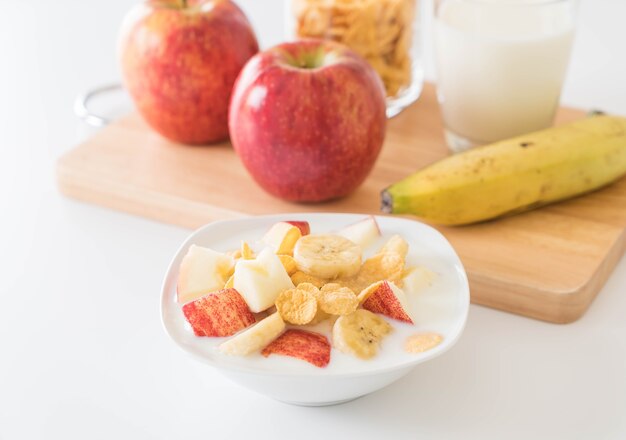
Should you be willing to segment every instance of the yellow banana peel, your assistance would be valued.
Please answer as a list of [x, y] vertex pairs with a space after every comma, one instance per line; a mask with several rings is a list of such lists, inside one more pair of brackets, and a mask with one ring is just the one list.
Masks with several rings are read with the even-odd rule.
[[532, 133], [480, 147], [441, 160], [386, 188], [382, 193], [382, 210], [389, 213], [417, 215], [430, 222], [447, 225], [462, 225], [490, 219], [511, 213], [524, 211], [595, 190], [614, 181], [626, 173], [626, 118], [613, 116], [596, 116], [580, 121]]

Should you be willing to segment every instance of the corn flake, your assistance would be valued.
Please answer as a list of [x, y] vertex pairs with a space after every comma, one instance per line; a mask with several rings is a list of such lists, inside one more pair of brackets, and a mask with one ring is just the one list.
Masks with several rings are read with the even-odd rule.
[[368, 285], [374, 282], [382, 280], [395, 281], [401, 279], [404, 271], [404, 258], [394, 253], [380, 253], [368, 259], [364, 263], [357, 277], [362, 282]]
[[243, 241], [242, 240], [240, 254], [241, 252], [241, 258], [245, 260], [250, 260], [255, 258], [254, 252], [253, 251], [250, 247], [247, 242]]
[[346, 315], [355, 311], [358, 306], [359, 302], [354, 292], [348, 288], [336, 283], [330, 283], [323, 286], [318, 297], [318, 306], [326, 313], [334, 315]]
[[409, 246], [407, 242], [403, 238], [398, 235], [393, 235], [387, 242], [380, 251], [379, 253], [388, 254], [395, 254], [399, 256], [403, 259], [405, 259], [408, 252]]
[[431, 349], [438, 345], [443, 341], [443, 337], [439, 334], [435, 333], [418, 333], [408, 337], [405, 342], [405, 351], [411, 353], [421, 353]]
[[305, 290], [313, 294], [316, 299], [317, 303], [317, 310], [316, 314], [313, 319], [309, 324], [313, 325], [328, 319], [331, 315], [322, 310], [320, 306], [320, 298], [321, 294], [319, 289], [314, 285], [310, 283], [301, 283], [297, 285], [297, 289]]
[[284, 321], [298, 325], [304, 325], [309, 323], [314, 319], [317, 312], [317, 300], [314, 294], [305, 289], [295, 288], [281, 292], [278, 297], [275, 304], [277, 309]]
[[309, 283], [314, 285], [315, 287], [320, 288], [327, 282], [321, 279], [305, 273], [301, 271], [297, 271], [291, 275], [291, 279], [294, 285], [298, 285], [302, 283]]
[[365, 58], [379, 74], [384, 84], [388, 96], [396, 96], [411, 84], [411, 66], [412, 62], [411, 51], [414, 18], [416, 13], [416, 0], [293, 0], [296, 23], [296, 33], [298, 37], [306, 37], [328, 39], [343, 43]]

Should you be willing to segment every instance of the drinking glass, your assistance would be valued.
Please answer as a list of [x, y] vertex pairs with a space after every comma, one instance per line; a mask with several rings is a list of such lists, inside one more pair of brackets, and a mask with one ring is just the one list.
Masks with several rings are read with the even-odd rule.
[[446, 140], [450, 149], [457, 152], [479, 145], [547, 128], [552, 125], [568, 64], [574, 35], [577, 0], [435, 0], [435, 50], [438, 98], [444, 120]]

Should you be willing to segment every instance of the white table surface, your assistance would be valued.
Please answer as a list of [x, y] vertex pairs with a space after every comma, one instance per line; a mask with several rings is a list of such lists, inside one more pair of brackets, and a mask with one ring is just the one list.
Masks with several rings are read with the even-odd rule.
[[[114, 52], [117, 25], [132, 0], [99, 1], [3, 1], [0, 17], [0, 207], [0, 299], [0, 439], [116, 439], [229, 438], [492, 439], [626, 439], [626, 258], [621, 262], [583, 319], [562, 327], [472, 305], [465, 335], [454, 349], [382, 391], [339, 407], [307, 408], [284, 405], [238, 387], [208, 368], [205, 372], [209, 387], [199, 386], [194, 364], [168, 340], [159, 323], [159, 285], [170, 258], [189, 231], [66, 199], [58, 194], [54, 179], [55, 159], [88, 133], [72, 114], [74, 95], [90, 87], [119, 79]], [[563, 99], [566, 104], [626, 113], [626, 3], [622, 0], [583, 0], [578, 35]], [[278, 42], [282, 33], [282, 3], [278, 0], [240, 0], [255, 25], [264, 46]]]

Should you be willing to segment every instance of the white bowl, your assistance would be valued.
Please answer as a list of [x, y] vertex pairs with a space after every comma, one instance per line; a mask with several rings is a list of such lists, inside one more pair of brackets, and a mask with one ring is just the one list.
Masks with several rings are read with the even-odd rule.
[[[437, 274], [431, 285], [418, 293], [409, 295], [415, 327], [389, 320], [397, 330], [383, 341], [380, 354], [372, 360], [360, 360], [332, 349], [330, 364], [324, 368], [318, 368], [298, 359], [275, 355], [265, 358], [258, 354], [247, 357], [227, 356], [215, 349], [225, 338], [195, 337], [182, 313], [180, 304], [176, 302], [176, 287], [179, 265], [189, 246], [195, 244], [223, 251], [238, 249], [241, 240], [252, 241], [260, 239], [273, 223], [283, 220], [307, 220], [310, 224], [312, 233], [331, 232], [364, 218], [364, 214], [306, 214], [302, 213], [252, 217], [211, 223], [192, 233], [179, 249], [170, 264], [162, 286], [161, 311], [164, 328], [173, 341], [196, 360], [215, 368], [234, 381], [250, 389], [285, 402], [302, 405], [319, 406], [345, 402], [378, 390], [402, 377], [419, 364], [442, 354], [454, 345], [463, 331], [469, 307], [469, 289], [466, 274], [459, 258], [447, 240], [437, 231], [429, 226], [408, 219], [380, 216], [376, 217], [383, 235], [366, 254], [373, 254], [392, 234], [399, 234], [408, 242], [410, 247], [406, 265], [423, 265]], [[408, 332], [414, 333], [422, 331], [433, 331], [443, 335], [443, 342], [431, 350], [418, 354], [404, 353], [401, 338]]]

